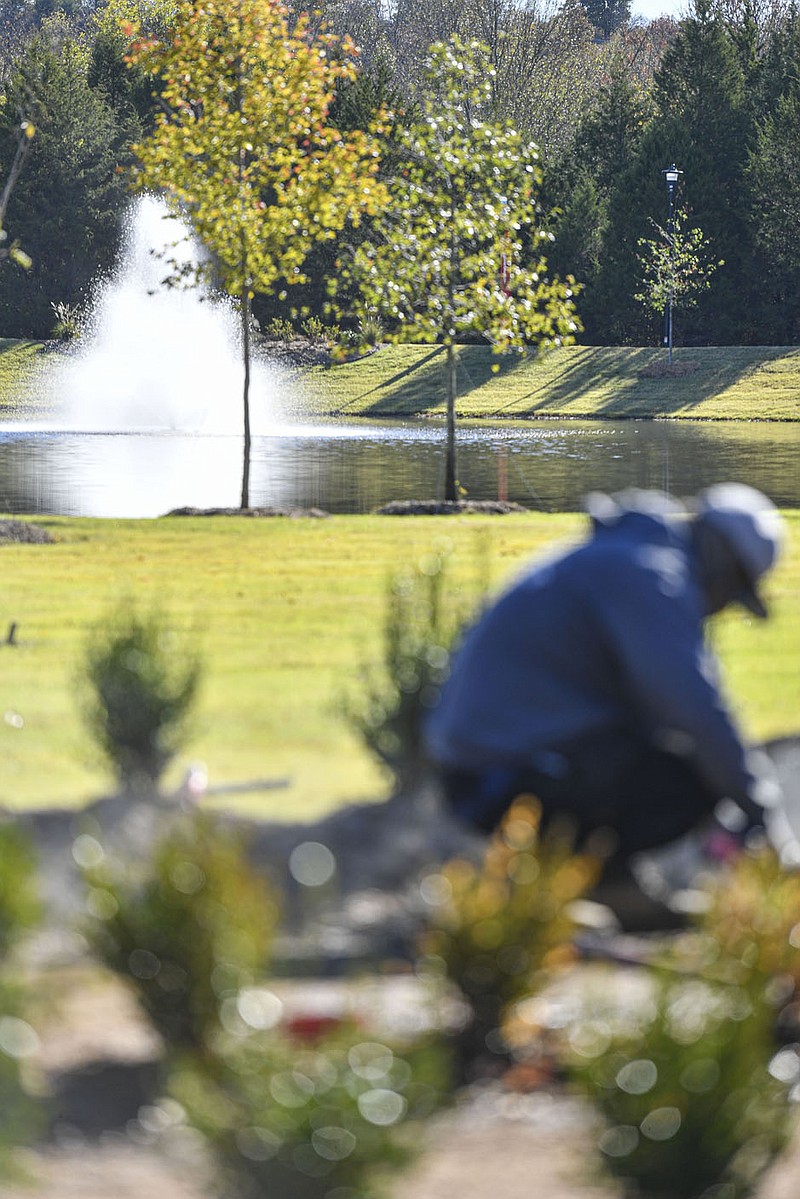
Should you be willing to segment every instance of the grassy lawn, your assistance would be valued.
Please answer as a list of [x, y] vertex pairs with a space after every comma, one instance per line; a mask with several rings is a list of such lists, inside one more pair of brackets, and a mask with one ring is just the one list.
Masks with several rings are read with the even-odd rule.
[[[588, 418], [681, 418], [711, 420], [800, 420], [800, 347], [708, 347], [675, 351], [676, 376], [658, 376], [658, 368], [666, 362], [664, 350], [627, 347], [570, 347], [542, 355], [494, 355], [489, 346], [464, 346], [459, 349], [459, 414], [464, 417], [505, 418], [583, 417]], [[442, 416], [445, 402], [444, 349], [436, 346], [405, 345], [387, 347], [356, 362], [303, 370], [295, 381], [304, 396], [304, 407], [314, 413], [388, 418], [416, 415]], [[0, 416], [27, 413], [26, 390], [34, 372], [55, 352], [38, 343], [0, 339]]]
[[[800, 420], [800, 349], [764, 347], [713, 347], [677, 350], [674, 367], [687, 373], [669, 377], [649, 377], [659, 363], [665, 363], [664, 352], [653, 349], [605, 347], [572, 347], [553, 351], [538, 359], [532, 355], [493, 355], [489, 347], [471, 346], [460, 348], [458, 412], [464, 417], [505, 418], [579, 417], [619, 419], [665, 417], [716, 420]], [[305, 391], [310, 405], [320, 413], [389, 417], [419, 414], [442, 415], [445, 403], [444, 350], [440, 347], [411, 345], [387, 347], [359, 361], [327, 368], [317, 367], [305, 373]]]
[[0, 415], [27, 415], [26, 390], [36, 371], [44, 360], [47, 353], [42, 343], [38, 342], [0, 338]]
[[[0, 591], [0, 641], [10, 621], [18, 622], [18, 646], [0, 645], [3, 674], [0, 803], [15, 806], [83, 802], [104, 793], [110, 782], [83, 734], [76, 683], [83, 649], [94, 625], [127, 596], [147, 607], [158, 603], [178, 629], [198, 640], [208, 667], [192, 745], [167, 782], [175, 783], [193, 758], [206, 762], [212, 783], [289, 776], [292, 787], [246, 801], [267, 814], [305, 818], [343, 801], [386, 794], [386, 783], [341, 719], [341, 696], [357, 691], [360, 665], [378, 652], [386, 579], [395, 571], [451, 547], [453, 587], [472, 595], [487, 551], [495, 587], [542, 545], [577, 535], [583, 525], [579, 515], [527, 515], [502, 518], [464, 517], [415, 518], [339, 517], [316, 521], [215, 518], [120, 521], [38, 518], [58, 539], [55, 545], [3, 545]], [[757, 738], [795, 731], [800, 725], [800, 513], [791, 513], [791, 551], [770, 584], [776, 618], [763, 625], [736, 612], [717, 622], [713, 637], [725, 664], [729, 689], [748, 733]]]

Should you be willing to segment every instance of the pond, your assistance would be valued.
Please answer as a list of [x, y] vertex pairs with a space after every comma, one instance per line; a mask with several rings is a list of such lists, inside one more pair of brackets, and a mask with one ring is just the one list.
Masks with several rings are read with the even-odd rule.
[[[800, 507], [800, 424], [754, 423], [537, 421], [538, 422], [461, 422], [458, 432], [458, 477], [469, 499], [509, 498], [536, 510], [575, 510], [586, 492], [634, 486], [664, 488], [682, 496], [719, 480], [738, 480], [762, 489], [781, 507]], [[213, 507], [238, 505], [241, 469], [241, 440], [238, 436], [133, 432], [79, 433], [11, 423], [0, 425], [0, 509], [6, 512], [112, 517], [154, 517], [180, 506]], [[365, 513], [392, 499], [432, 498], [441, 494], [444, 465], [444, 430], [432, 421], [385, 423], [361, 421], [278, 425], [253, 440], [251, 502], [254, 506], [317, 506], [334, 513]]]

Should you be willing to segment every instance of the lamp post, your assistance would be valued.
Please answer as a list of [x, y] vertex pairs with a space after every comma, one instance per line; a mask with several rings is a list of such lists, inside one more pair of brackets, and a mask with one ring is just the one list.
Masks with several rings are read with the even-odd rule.
[[670, 167], [663, 170], [668, 194], [668, 224], [667, 228], [670, 245], [670, 285], [667, 312], [667, 318], [664, 342], [668, 347], [668, 363], [672, 365], [673, 355], [673, 300], [674, 278], [674, 257], [672, 253], [672, 241], [674, 233], [674, 200], [676, 187], [680, 176], [684, 172], [676, 168], [674, 162]]

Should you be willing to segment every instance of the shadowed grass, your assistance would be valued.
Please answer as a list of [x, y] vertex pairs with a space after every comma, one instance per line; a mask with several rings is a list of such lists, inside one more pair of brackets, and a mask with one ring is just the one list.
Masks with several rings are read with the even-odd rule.
[[[457, 405], [460, 416], [489, 418], [522, 417], [655, 418], [800, 420], [800, 351], [796, 348], [754, 347], [709, 347], [676, 351], [674, 375], [662, 374], [664, 354], [656, 349], [607, 347], [568, 347], [542, 355], [493, 355], [489, 347], [469, 346], [459, 348], [459, 392]], [[305, 373], [307, 400], [318, 412], [371, 416], [442, 415], [445, 403], [444, 351], [440, 346], [389, 346], [362, 360], [327, 368], [317, 367]]]
[[[461, 346], [458, 351], [458, 412], [462, 417], [503, 418], [573, 417], [618, 419], [670, 417], [709, 420], [800, 420], [800, 350], [796, 347], [708, 347], [676, 350], [674, 375], [664, 374], [665, 352], [653, 348], [575, 346], [556, 350], [538, 357], [535, 353], [494, 355], [488, 345]], [[445, 405], [445, 349], [430, 345], [387, 346], [359, 360], [330, 367], [314, 367], [299, 371], [292, 382], [304, 398], [304, 407], [318, 415], [327, 414], [377, 417], [442, 416]], [[29, 414], [29, 386], [35, 374], [55, 352], [39, 343], [0, 341], [0, 416]]]
[[[538, 548], [581, 533], [581, 516], [532, 514], [500, 518], [468, 517], [398, 518], [359, 516], [309, 522], [236, 518], [164, 518], [153, 522], [38, 518], [58, 538], [57, 545], [0, 545], [0, 642], [10, 621], [18, 622], [17, 645], [0, 645], [3, 685], [0, 727], [0, 805], [83, 803], [112, 785], [99, 762], [92, 761], [80, 714], [76, 675], [89, 631], [125, 596], [169, 613], [179, 631], [195, 635], [207, 667], [190, 755], [207, 763], [212, 783], [289, 775], [293, 786], [247, 801], [267, 814], [304, 818], [348, 799], [385, 795], [387, 783], [336, 711], [343, 693], [358, 688], [361, 662], [378, 657], [387, 579], [396, 571], [452, 546], [451, 577], [465, 595], [474, 596], [488, 544], [492, 586], [498, 586]], [[749, 734], [762, 737], [795, 731], [800, 722], [800, 513], [789, 514], [791, 551], [770, 584], [776, 619], [763, 625], [737, 612], [718, 621], [714, 635], [727, 669], [731, 689]], [[175, 784], [189, 761], [185, 757], [166, 780]]]

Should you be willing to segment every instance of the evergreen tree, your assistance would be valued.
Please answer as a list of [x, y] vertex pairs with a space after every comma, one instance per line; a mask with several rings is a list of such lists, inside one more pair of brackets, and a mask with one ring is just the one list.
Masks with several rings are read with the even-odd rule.
[[56, 18], [31, 39], [9, 83], [0, 118], [0, 167], [7, 170], [15, 152], [19, 110], [28, 111], [36, 130], [24, 170], [11, 197], [7, 214], [8, 224], [33, 261], [27, 273], [4, 271], [0, 276], [0, 327], [7, 336], [48, 337], [54, 323], [51, 303], [82, 304], [94, 277], [111, 266], [118, 248], [120, 213], [127, 199], [123, 181], [116, 172], [117, 163], [125, 157], [128, 134], [102, 96], [90, 89], [87, 77], [88, 54]]
[[627, 170], [620, 173], [609, 203], [609, 222], [596, 289], [586, 299], [594, 305], [586, 319], [590, 326], [596, 315], [600, 340], [635, 342], [652, 340], [654, 329], [634, 300], [638, 276], [637, 240], [648, 236], [649, 222], [663, 220], [668, 206], [662, 171], [673, 161], [683, 170], [681, 203], [687, 207], [693, 224], [701, 226], [725, 265], [715, 275], [711, 287], [681, 324], [685, 341], [706, 344], [752, 341], [760, 335], [753, 308], [740, 302], [753, 283], [755, 249], [742, 189], [750, 123], [745, 101], [745, 76], [737, 49], [719, 12], [709, 0], [697, 0], [693, 14], [682, 22], [677, 38], [667, 50], [653, 82], [656, 111]]
[[596, 101], [579, 127], [569, 155], [547, 174], [544, 189], [544, 203], [558, 210], [553, 226], [555, 240], [548, 256], [553, 269], [560, 274], [573, 274], [585, 285], [576, 302], [589, 341], [607, 337], [606, 312], [597, 305], [597, 283], [605, 250], [612, 205], [621, 182], [638, 151], [652, 107], [648, 94], [631, 76], [628, 66], [620, 56], [612, 60], [607, 79], [598, 91]]
[[676, 158], [680, 144], [686, 202], [693, 221], [701, 226], [726, 266], [717, 272], [710, 289], [685, 321], [687, 339], [706, 344], [752, 341], [755, 334], [747, 307], [740, 303], [752, 284], [753, 240], [748, 224], [742, 185], [750, 123], [746, 100], [747, 79], [740, 52], [726, 24], [710, 0], [696, 0], [694, 14], [682, 24], [680, 35], [664, 57], [653, 88], [663, 128], [674, 127], [675, 151], [666, 146], [665, 166]]
[[762, 342], [783, 344], [796, 342], [800, 337], [800, 253], [797, 249], [798, 225], [797, 181], [798, 177], [797, 133], [800, 102], [800, 14], [793, 4], [770, 31], [766, 46], [756, 65], [748, 99], [753, 126], [745, 182], [748, 220], [756, 245], [753, 288], [747, 306], [757, 314]]
[[765, 259], [762, 283], [765, 304], [769, 304], [770, 336], [767, 340], [782, 343], [794, 343], [800, 340], [800, 195], [797, 184], [800, 173], [800, 143], [797, 138], [800, 127], [800, 87], [796, 86], [778, 100], [774, 112], [763, 119], [758, 128], [748, 167], [748, 181], [751, 203], [751, 217], [756, 239]]
[[626, 25], [630, 18], [630, 0], [581, 0], [582, 5], [589, 19], [598, 32], [604, 39], [608, 39], [618, 30]]

